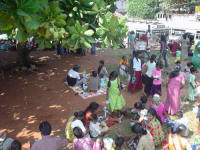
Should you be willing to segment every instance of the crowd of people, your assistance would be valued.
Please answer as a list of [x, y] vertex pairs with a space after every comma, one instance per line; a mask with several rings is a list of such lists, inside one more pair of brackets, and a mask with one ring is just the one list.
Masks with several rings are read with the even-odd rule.
[[[119, 63], [119, 71], [112, 71], [109, 75], [103, 60], [100, 61], [97, 70], [93, 70], [90, 75], [86, 75], [85, 70], [82, 74], [79, 72], [80, 66], [75, 64], [72, 69], [67, 74], [66, 82], [67, 82], [69, 86], [80, 86], [86, 91], [95, 92], [102, 88], [107, 88], [106, 102], [109, 107], [101, 107], [98, 103], [94, 102], [90, 103], [88, 107], [84, 110], [78, 110], [74, 115], [69, 118], [65, 128], [66, 140], [59, 137], [50, 136], [52, 128], [48, 121], [42, 122], [39, 126], [39, 131], [41, 132], [42, 138], [31, 145], [31, 150], [58, 150], [62, 148], [67, 147], [73, 150], [121, 150], [125, 149], [130, 150], [155, 150], [156, 147], [161, 146], [165, 150], [191, 150], [192, 146], [185, 137], [189, 136], [189, 123], [188, 119], [184, 117], [181, 105], [180, 97], [181, 89], [186, 85], [188, 89], [187, 99], [190, 101], [196, 101], [200, 103], [200, 89], [199, 91], [200, 83], [196, 80], [197, 68], [199, 67], [200, 47], [200, 42], [196, 47], [193, 57], [192, 62], [188, 62], [184, 69], [179, 58], [168, 73], [162, 71], [164, 67], [169, 67], [167, 59], [167, 45], [165, 36], [161, 36], [161, 50], [159, 56], [152, 54], [149, 60], [143, 64], [140, 57], [140, 53], [131, 48], [133, 54], [129, 62], [126, 56], [123, 56]], [[120, 80], [120, 76], [126, 77], [129, 83], [127, 88], [129, 92], [134, 94], [136, 91], [144, 89], [140, 99], [141, 102], [137, 102], [131, 107], [126, 107], [126, 101], [123, 96], [122, 91], [124, 88]], [[22, 150], [21, 145], [19, 141], [8, 138], [5, 137], [5, 133], [3, 131], [0, 135], [0, 145], [3, 150]], [[111, 127], [125, 120], [128, 120], [131, 127], [132, 136], [128, 137], [119, 131], [116, 131], [114, 136], [109, 133]], [[163, 83], [166, 84], [166, 97], [165, 101], [161, 101]], [[197, 115], [197, 119], [199, 119], [199, 127], [198, 131], [200, 134], [200, 104]], [[166, 83], [163, 79], [163, 74], [167, 73], [167, 78]], [[163, 125], [166, 125], [168, 130], [167, 132], [163, 130]], [[169, 115], [171, 115], [177, 118], [174, 120], [170, 119]], [[132, 32], [131, 34], [131, 40], [135, 39]], [[134, 46], [134, 42], [130, 42], [130, 46]], [[199, 144], [194, 145], [198, 150]], [[162, 62], [162, 56], [165, 63]]]

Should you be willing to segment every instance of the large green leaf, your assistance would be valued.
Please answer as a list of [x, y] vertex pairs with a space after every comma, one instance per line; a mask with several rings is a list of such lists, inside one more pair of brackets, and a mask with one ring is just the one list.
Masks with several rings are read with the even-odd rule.
[[17, 12], [18, 15], [21, 16], [29, 16], [27, 13], [20, 9], [18, 9]]
[[92, 36], [94, 33], [94, 31], [92, 30], [88, 30], [84, 32], [84, 35], [88, 36]]
[[16, 40], [20, 42], [24, 42], [25, 38], [24, 35], [24, 31], [20, 29], [18, 29], [16, 36]]
[[26, 28], [35, 30], [39, 28], [40, 25], [38, 21], [33, 17], [32, 17], [30, 21], [25, 21], [24, 23], [26, 27]]

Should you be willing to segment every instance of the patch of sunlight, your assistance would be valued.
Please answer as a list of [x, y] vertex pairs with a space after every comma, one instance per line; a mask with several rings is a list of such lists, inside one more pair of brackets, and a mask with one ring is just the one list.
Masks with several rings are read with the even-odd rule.
[[44, 56], [39, 58], [40, 62], [48, 60], [50, 57], [48, 56]]
[[63, 107], [60, 105], [52, 105], [48, 107], [51, 108], [56, 108], [57, 109]]
[[13, 115], [13, 119], [15, 120], [19, 120], [20, 118], [20, 113], [15, 112]]

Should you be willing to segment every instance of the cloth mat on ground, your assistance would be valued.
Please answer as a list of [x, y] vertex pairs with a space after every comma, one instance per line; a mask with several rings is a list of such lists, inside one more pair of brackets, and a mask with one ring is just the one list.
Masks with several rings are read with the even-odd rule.
[[76, 93], [84, 99], [86, 99], [102, 95], [106, 94], [106, 88], [102, 88], [100, 89], [96, 92], [86, 92], [79, 86], [72, 86], [74, 87], [68, 86], [67, 82], [64, 82], [65, 86], [66, 85]]

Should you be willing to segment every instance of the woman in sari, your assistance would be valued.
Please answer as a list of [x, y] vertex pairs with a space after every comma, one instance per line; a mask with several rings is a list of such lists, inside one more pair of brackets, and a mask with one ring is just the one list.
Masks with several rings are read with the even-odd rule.
[[179, 110], [180, 110], [180, 91], [183, 87], [185, 83], [184, 76], [181, 74], [180, 74], [178, 69], [174, 69], [176, 70], [173, 70], [170, 74], [167, 79], [167, 97], [165, 103], [165, 108], [168, 113], [168, 114], [173, 115]]
[[200, 68], [200, 42], [198, 42], [195, 48], [194, 55], [193, 53], [192, 61], [193, 65], [197, 68]]

